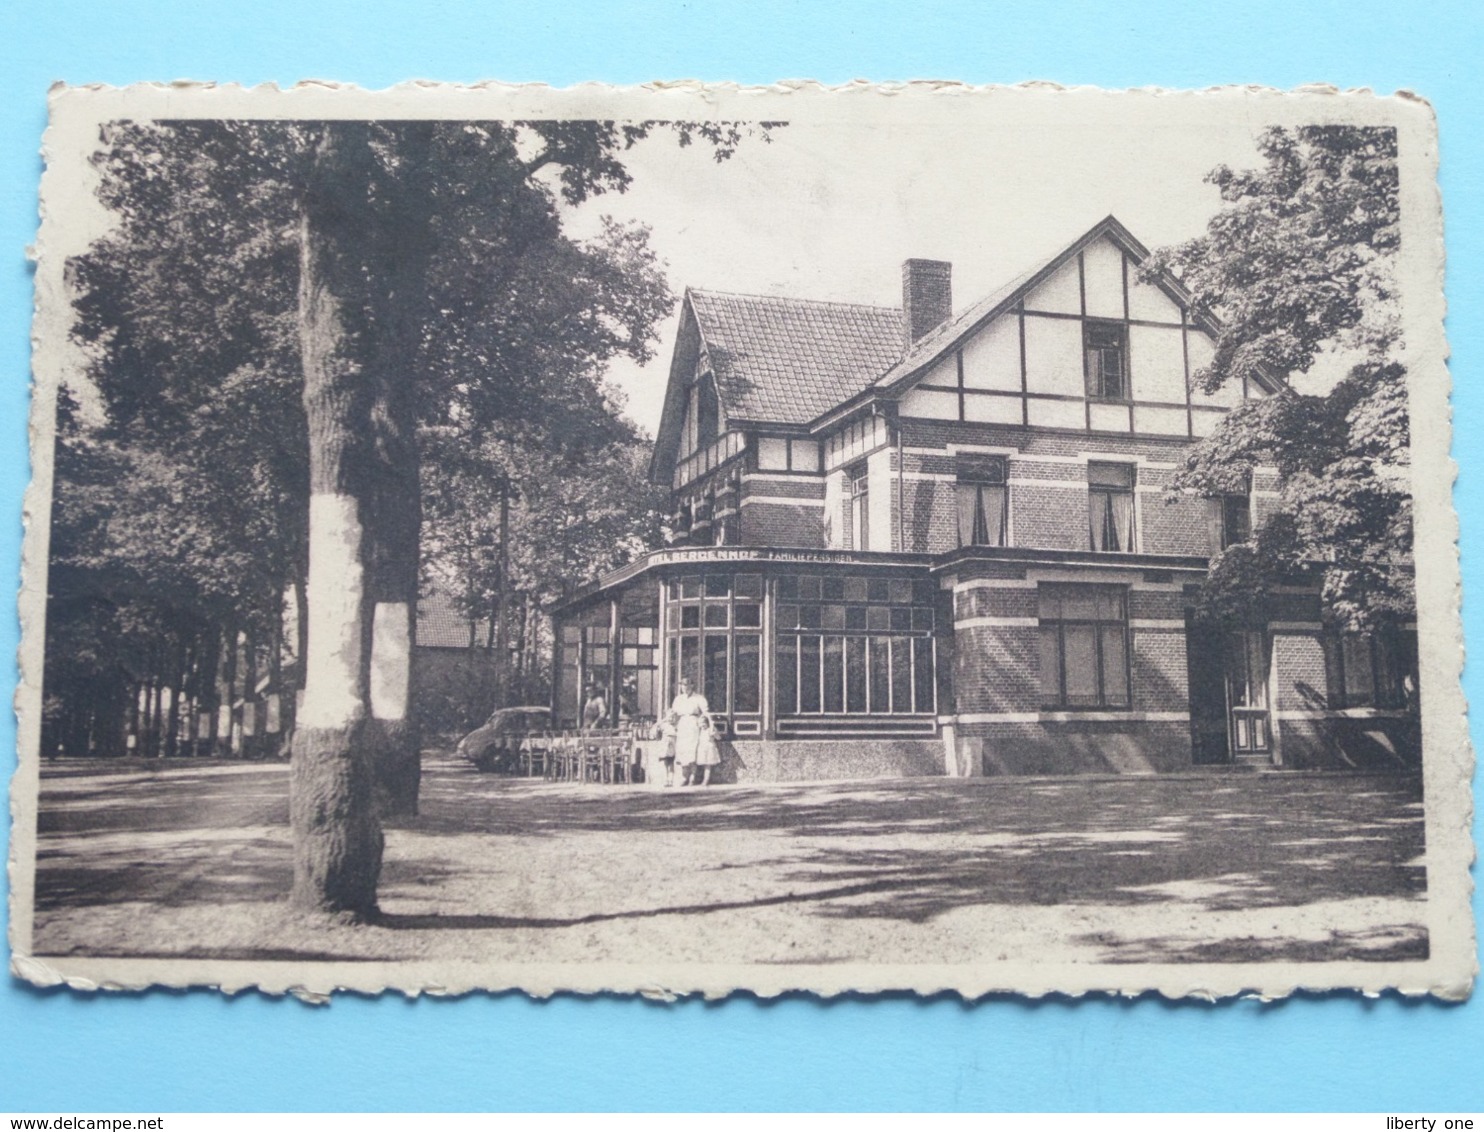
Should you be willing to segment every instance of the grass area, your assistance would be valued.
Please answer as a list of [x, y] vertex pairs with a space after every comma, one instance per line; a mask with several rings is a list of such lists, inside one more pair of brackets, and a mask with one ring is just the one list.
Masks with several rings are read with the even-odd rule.
[[1252, 774], [1109, 778], [906, 780], [679, 790], [555, 784], [494, 777], [440, 756], [426, 762], [422, 815], [388, 829], [378, 924], [346, 927], [296, 917], [283, 901], [292, 878], [285, 765], [66, 761], [43, 768], [34, 947], [37, 955], [90, 955], [578, 962], [1083, 962], [1411, 959], [1427, 954], [1421, 787], [1414, 777]]

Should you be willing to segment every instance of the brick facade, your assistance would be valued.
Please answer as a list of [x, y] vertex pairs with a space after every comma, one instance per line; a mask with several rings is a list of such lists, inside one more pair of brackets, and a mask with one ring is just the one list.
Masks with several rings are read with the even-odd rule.
[[[688, 292], [651, 476], [675, 486], [678, 535], [696, 552], [655, 564], [666, 576], [726, 574], [753, 549], [771, 595], [747, 606], [747, 622], [720, 619], [660, 626], [672, 646], [710, 647], [739, 625], [766, 672], [794, 673], [798, 680], [776, 712], [752, 704], [746, 733], [732, 744], [727, 773], [737, 781], [890, 774], [1016, 774], [1177, 771], [1208, 763], [1264, 762], [1291, 767], [1408, 765], [1417, 758], [1414, 685], [1401, 711], [1396, 673], [1384, 697], [1336, 694], [1339, 638], [1323, 635], [1317, 594], [1301, 586], [1270, 596], [1263, 627], [1195, 628], [1194, 607], [1210, 560], [1243, 517], [1216, 499], [1167, 495], [1192, 443], [1245, 395], [1233, 388], [1214, 398], [1189, 389], [1189, 369], [1209, 355], [1210, 342], [1170, 293], [1137, 286], [1138, 243], [1110, 218], [1021, 287], [954, 315], [949, 263], [920, 259], [903, 264], [901, 308]], [[841, 688], [852, 682], [845, 643], [890, 630], [931, 642], [938, 688], [934, 706], [914, 682], [903, 713], [898, 693], [824, 708], [825, 675], [814, 707], [804, 706], [805, 641], [847, 657]], [[913, 609], [851, 609], [810, 572], [886, 576], [913, 592]], [[1088, 326], [1120, 318], [1127, 333], [1118, 390], [1087, 394]], [[960, 503], [986, 506], [1008, 499], [1003, 539], [994, 546], [962, 546]], [[689, 391], [713, 380], [723, 413], [715, 437], [684, 423]], [[1280, 504], [1276, 471], [1261, 467], [1252, 474], [1250, 524], [1260, 528]], [[1108, 611], [1105, 591], [1059, 589], [1046, 598], [1085, 612], [1042, 620], [1041, 586], [1118, 586], [1124, 599]], [[869, 537], [853, 529], [852, 478], [864, 470]], [[1108, 627], [1121, 619], [1126, 654], [1110, 669]], [[1042, 678], [1043, 644], [1053, 648], [1059, 671]], [[1134, 535], [1128, 546], [1124, 494], [1132, 486]], [[814, 738], [854, 726], [865, 739]], [[925, 626], [925, 594], [939, 596]], [[786, 644], [774, 615], [790, 618]], [[714, 572], [702, 549], [717, 546]], [[613, 585], [633, 583], [635, 566]]]
[[1189, 727], [1183, 722], [1152, 721], [1132, 718], [1120, 721], [973, 724], [961, 726], [957, 737], [959, 762], [972, 773], [987, 775], [1015, 775], [1141, 773], [1176, 771], [1191, 767]]

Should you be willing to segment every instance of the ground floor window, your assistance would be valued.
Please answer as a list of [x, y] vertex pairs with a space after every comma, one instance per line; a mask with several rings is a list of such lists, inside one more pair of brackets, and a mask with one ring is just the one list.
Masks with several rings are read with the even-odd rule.
[[1130, 706], [1130, 685], [1126, 587], [1107, 585], [1042, 584], [1038, 591], [1042, 700], [1047, 708], [1125, 708]]
[[637, 719], [655, 719], [658, 714], [658, 651], [655, 628], [648, 626], [629, 626], [619, 629], [620, 689], [620, 718]]
[[578, 722], [592, 689], [596, 688], [609, 709], [604, 724], [627, 719], [654, 719], [658, 710], [658, 649], [656, 628], [648, 626], [621, 626], [616, 644], [609, 624], [563, 625], [558, 658], [556, 712], [558, 720], [566, 725]]
[[1331, 706], [1338, 708], [1370, 707], [1392, 709], [1409, 706], [1409, 682], [1415, 690], [1416, 648], [1415, 631], [1383, 630], [1373, 633], [1339, 633], [1326, 638], [1325, 647], [1329, 676]]
[[668, 684], [667, 703], [675, 696], [682, 676], [704, 695], [712, 712], [744, 716], [761, 711], [761, 664], [763, 577], [759, 574], [708, 573], [674, 578], [668, 582], [666, 623]]
[[779, 716], [818, 714], [918, 714], [936, 711], [936, 686], [931, 583], [922, 579], [806, 576], [782, 576], [778, 583], [775, 662], [777, 709]]

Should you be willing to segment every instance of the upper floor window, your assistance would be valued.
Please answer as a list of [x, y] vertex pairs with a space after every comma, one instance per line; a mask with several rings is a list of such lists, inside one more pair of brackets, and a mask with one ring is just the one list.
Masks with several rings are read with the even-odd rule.
[[813, 440], [760, 436], [757, 441], [757, 466], [760, 471], [783, 471], [809, 473], [817, 473], [820, 469], [820, 452], [819, 443]]
[[1124, 323], [1089, 321], [1083, 323], [1084, 348], [1086, 357], [1086, 379], [1088, 396], [1108, 400], [1129, 400], [1127, 333]]
[[1131, 464], [1091, 462], [1088, 466], [1090, 539], [1091, 550], [1132, 552], [1135, 545], [1134, 499], [1135, 467]]
[[1006, 461], [1002, 456], [959, 460], [957, 471], [956, 497], [959, 545], [1007, 546], [1008, 491]]
[[1219, 498], [1221, 547], [1223, 550], [1233, 545], [1246, 542], [1250, 539], [1252, 533], [1251, 510], [1251, 499], [1248, 493], [1225, 495]]
[[849, 490], [848, 504], [850, 521], [851, 549], [858, 550], [869, 550], [869, 478], [866, 464], [862, 463], [854, 466], [848, 470], [846, 474]]

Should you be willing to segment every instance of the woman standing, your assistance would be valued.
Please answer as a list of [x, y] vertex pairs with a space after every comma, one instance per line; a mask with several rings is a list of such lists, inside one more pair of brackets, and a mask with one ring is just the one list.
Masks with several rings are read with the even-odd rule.
[[716, 744], [712, 736], [708, 702], [704, 696], [693, 691], [692, 683], [687, 677], [680, 677], [678, 692], [672, 704], [670, 715], [676, 729], [675, 751], [677, 763], [681, 769], [683, 777], [682, 786], [689, 786], [695, 783], [699, 766], [703, 775], [699, 785], [709, 785], [711, 767], [720, 762]]

